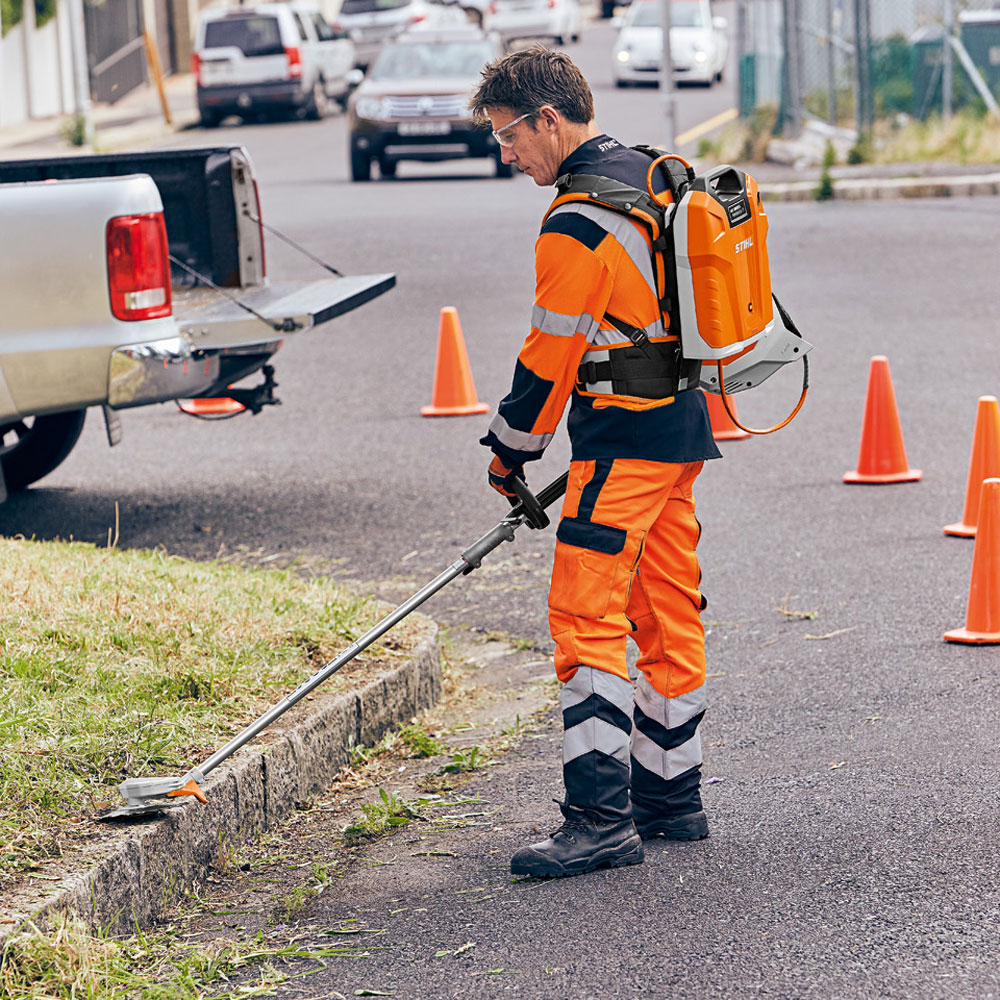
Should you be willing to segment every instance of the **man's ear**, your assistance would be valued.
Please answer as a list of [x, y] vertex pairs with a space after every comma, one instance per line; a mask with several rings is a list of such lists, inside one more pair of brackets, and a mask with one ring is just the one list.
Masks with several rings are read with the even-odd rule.
[[563, 120], [563, 116], [553, 105], [545, 104], [540, 107], [538, 111], [538, 118], [548, 131], [552, 131], [560, 126]]

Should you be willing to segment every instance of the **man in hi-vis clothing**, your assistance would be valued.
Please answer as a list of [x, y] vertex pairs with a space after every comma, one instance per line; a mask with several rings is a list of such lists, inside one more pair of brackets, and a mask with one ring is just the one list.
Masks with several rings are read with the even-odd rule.
[[[567, 875], [643, 861], [642, 838], [701, 839], [709, 833], [700, 797], [701, 745], [697, 729], [705, 709], [704, 603], [696, 547], [700, 533], [691, 489], [705, 459], [719, 458], [696, 368], [677, 360], [676, 337], [664, 329], [648, 239], [628, 218], [588, 202], [557, 199], [544, 220], [536, 245], [536, 290], [529, 333], [516, 362], [512, 386], [481, 442], [494, 452], [488, 475], [492, 487], [510, 497], [510, 479], [543, 454], [571, 398], [568, 426], [573, 455], [557, 538], [548, 608], [563, 717], [564, 824], [547, 839], [517, 851], [510, 864], [514, 875]], [[569, 172], [606, 176], [645, 191], [650, 158], [601, 133], [595, 123], [591, 90], [567, 55], [537, 47], [513, 53], [486, 67], [470, 106], [490, 121], [504, 158], [545, 187]], [[629, 681], [625, 641], [630, 635], [639, 647], [637, 683]], [[641, 352], [621, 328], [645, 331], [653, 348]]]

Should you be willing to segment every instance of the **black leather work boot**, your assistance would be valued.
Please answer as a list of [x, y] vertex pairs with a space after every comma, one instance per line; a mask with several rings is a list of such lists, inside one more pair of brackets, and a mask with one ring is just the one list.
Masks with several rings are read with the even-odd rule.
[[511, 859], [511, 874], [541, 877], [558, 877], [582, 874], [605, 866], [616, 867], [641, 863], [645, 857], [642, 842], [631, 819], [602, 820], [583, 810], [570, 805], [559, 803], [565, 818], [563, 824], [548, 839], [518, 850]]
[[669, 840], [690, 841], [704, 839], [710, 835], [706, 815], [703, 809], [680, 815], [675, 815], [647, 810], [640, 802], [633, 800], [634, 824], [639, 835], [643, 840], [661, 836]]

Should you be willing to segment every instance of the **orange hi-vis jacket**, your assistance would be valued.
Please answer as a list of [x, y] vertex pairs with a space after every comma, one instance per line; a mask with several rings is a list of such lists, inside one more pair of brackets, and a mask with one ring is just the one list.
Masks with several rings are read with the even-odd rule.
[[[512, 385], [482, 441], [511, 468], [539, 458], [553, 437], [568, 400], [572, 398], [568, 422], [573, 461], [622, 458], [682, 463], [722, 457], [714, 442], [704, 394], [696, 388], [655, 400], [613, 394], [609, 383], [606, 392], [581, 390], [576, 381], [581, 362], [607, 359], [607, 352], [634, 347], [611, 323], [607, 314], [645, 332], [652, 342], [668, 340], [664, 332], [648, 237], [637, 224], [617, 213], [585, 201], [571, 201], [550, 209], [536, 243], [536, 290], [530, 330], [517, 359]], [[596, 173], [645, 190], [649, 158], [603, 134], [586, 142], [564, 161], [558, 173]]]

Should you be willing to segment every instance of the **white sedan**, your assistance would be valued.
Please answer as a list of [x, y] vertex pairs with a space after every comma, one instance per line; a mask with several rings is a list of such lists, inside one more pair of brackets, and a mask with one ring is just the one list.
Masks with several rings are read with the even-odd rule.
[[[712, 16], [708, 0], [673, 0], [671, 8], [671, 56], [675, 81], [698, 83], [708, 86], [722, 79], [728, 53], [727, 23], [725, 18]], [[641, 82], [657, 83], [662, 55], [661, 0], [635, 0], [623, 17], [613, 51], [612, 75], [617, 86], [622, 87]]]
[[495, 32], [506, 42], [519, 39], [548, 37], [554, 39], [557, 45], [578, 41], [582, 30], [582, 13], [579, 0], [495, 0], [493, 12], [486, 21], [486, 29]]

